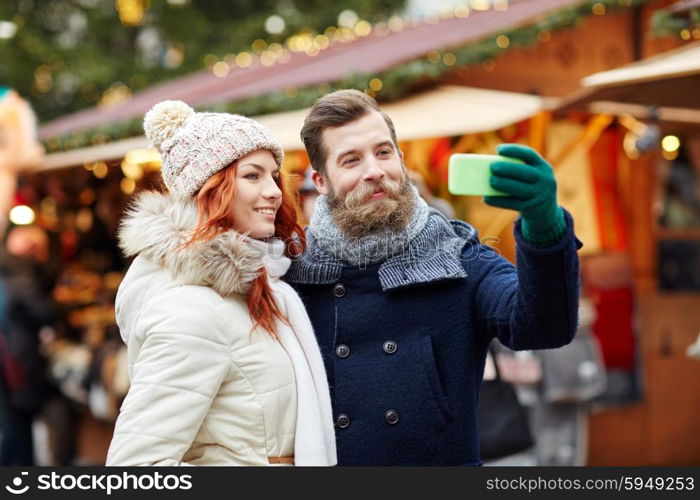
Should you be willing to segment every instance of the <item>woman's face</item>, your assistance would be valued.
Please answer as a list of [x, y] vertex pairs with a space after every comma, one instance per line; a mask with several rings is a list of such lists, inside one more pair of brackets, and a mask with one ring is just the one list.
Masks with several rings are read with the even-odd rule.
[[279, 169], [270, 151], [261, 149], [250, 153], [238, 159], [236, 167], [235, 194], [232, 210], [235, 230], [241, 233], [249, 233], [250, 237], [261, 239], [274, 236], [275, 230], [274, 221], [282, 200], [282, 192], [279, 185]]

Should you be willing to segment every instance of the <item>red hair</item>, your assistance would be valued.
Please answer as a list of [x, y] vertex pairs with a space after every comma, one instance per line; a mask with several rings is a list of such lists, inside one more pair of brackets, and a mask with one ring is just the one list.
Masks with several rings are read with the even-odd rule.
[[[185, 245], [189, 245], [197, 241], [209, 241], [221, 234], [234, 228], [235, 221], [232, 216], [231, 209], [235, 196], [236, 161], [209, 178], [196, 195], [196, 201], [199, 217], [197, 225]], [[275, 318], [287, 322], [274, 300], [267, 278], [267, 274], [264, 267], [251, 285], [246, 296], [249, 313], [253, 321], [253, 327], [259, 326], [272, 335], [276, 334]], [[304, 232], [297, 220], [296, 204], [285, 187], [282, 172], [280, 172], [279, 182], [282, 193], [281, 204], [275, 219], [275, 236], [285, 241], [285, 256], [294, 258], [304, 251], [306, 244]]]

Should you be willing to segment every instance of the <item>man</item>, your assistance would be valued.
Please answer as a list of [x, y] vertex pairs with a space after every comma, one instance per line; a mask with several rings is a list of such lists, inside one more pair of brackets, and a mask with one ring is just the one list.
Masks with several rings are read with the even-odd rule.
[[307, 232], [309, 249], [293, 263], [287, 278], [305, 302], [323, 353], [331, 388], [340, 465], [480, 465], [476, 413], [487, 348], [494, 336], [513, 349], [555, 348], [569, 343], [576, 329], [578, 294], [577, 241], [573, 233], [573, 219], [556, 203], [556, 185], [551, 167], [533, 150], [519, 145], [503, 145], [498, 152], [524, 160], [528, 164], [498, 163], [492, 165], [492, 186], [512, 196], [486, 198], [487, 204], [521, 211], [515, 230], [518, 247], [518, 269], [479, 242], [475, 229], [464, 222], [447, 219], [424, 202], [409, 183], [392, 122], [369, 96], [355, 90], [340, 90], [318, 100], [305, 120], [301, 134], [314, 170], [313, 179], [320, 194]]

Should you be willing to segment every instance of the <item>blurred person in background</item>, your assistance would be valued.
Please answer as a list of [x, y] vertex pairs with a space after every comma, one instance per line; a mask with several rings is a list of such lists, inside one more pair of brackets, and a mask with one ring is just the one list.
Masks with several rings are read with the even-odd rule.
[[304, 219], [304, 224], [307, 225], [310, 220], [314, 210], [316, 201], [319, 195], [315, 185], [312, 179], [313, 169], [309, 166], [305, 171], [303, 180], [299, 187], [299, 197], [302, 210], [302, 214]]
[[2, 405], [4, 410], [0, 451], [0, 465], [11, 466], [34, 466], [34, 453], [32, 433], [32, 424], [47, 395], [47, 386], [44, 360], [39, 351], [40, 342], [39, 335], [41, 328], [52, 324], [55, 312], [50, 296], [51, 284], [42, 268], [49, 258], [49, 241], [45, 232], [37, 226], [18, 226], [12, 228], [8, 233], [5, 245], [5, 252], [0, 262], [0, 327], [1, 335], [0, 339], [2, 388]]
[[144, 124], [147, 138], [161, 151], [163, 180], [170, 193], [144, 192], [137, 198], [120, 227], [120, 245], [128, 257], [136, 256], [118, 290], [116, 301], [117, 322], [126, 345], [131, 386], [120, 409], [106, 465], [335, 465], [336, 455], [329, 391], [319, 348], [302, 302], [290, 286], [279, 279], [289, 268], [291, 254], [304, 248], [304, 233], [296, 221], [296, 209], [290, 196], [283, 190], [281, 146], [266, 127], [246, 117], [224, 113], [196, 113], [182, 101], [162, 101], [146, 114]]
[[417, 189], [419, 194], [429, 206], [438, 210], [446, 217], [449, 219], [455, 218], [454, 210], [450, 202], [443, 198], [434, 195], [430, 190], [425, 182], [423, 175], [417, 171], [407, 169], [407, 174], [410, 181]]
[[44, 151], [37, 139], [36, 118], [30, 104], [14, 90], [8, 87], [0, 85], [0, 233], [4, 233], [7, 221], [7, 216], [11, 207], [17, 183], [17, 176], [19, 172], [25, 171], [37, 166], [43, 158]]

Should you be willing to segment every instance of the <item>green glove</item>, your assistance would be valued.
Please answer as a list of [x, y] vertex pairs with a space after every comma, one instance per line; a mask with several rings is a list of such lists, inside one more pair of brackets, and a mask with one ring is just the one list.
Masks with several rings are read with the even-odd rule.
[[502, 144], [496, 147], [499, 155], [521, 159], [526, 164], [519, 164], [512, 162], [491, 162], [491, 178], [490, 183], [493, 188], [507, 194], [509, 196], [486, 196], [484, 200], [488, 205], [520, 211], [522, 219], [521, 228], [523, 237], [535, 246], [543, 248], [550, 246], [559, 241], [566, 231], [566, 223], [562, 209], [557, 203], [557, 185], [552, 167], [532, 148], [515, 144]]

